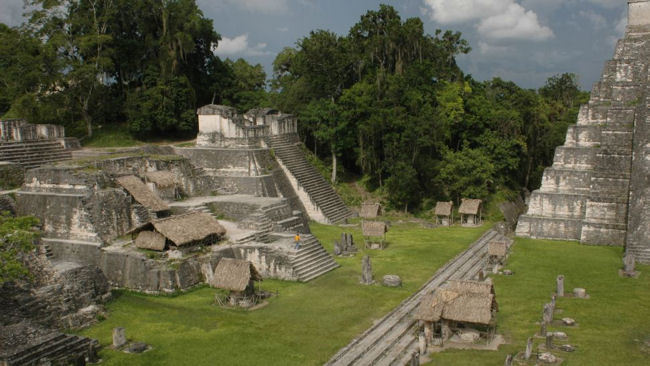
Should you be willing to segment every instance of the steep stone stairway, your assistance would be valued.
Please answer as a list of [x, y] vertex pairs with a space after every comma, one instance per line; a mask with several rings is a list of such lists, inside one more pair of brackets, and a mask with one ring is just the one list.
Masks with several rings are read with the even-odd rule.
[[297, 181], [300, 186], [305, 190], [314, 204], [319, 208], [330, 223], [339, 223], [352, 216], [352, 213], [332, 187], [321, 175], [307, 160], [302, 152], [296, 142], [292, 141], [291, 137], [286, 135], [267, 136], [265, 140], [269, 147], [273, 149], [276, 158], [285, 166]]
[[292, 266], [298, 275], [299, 281], [303, 282], [307, 282], [327, 272], [339, 267], [339, 264], [335, 262], [333, 258], [325, 250], [314, 236], [309, 234], [304, 234], [301, 238], [302, 243], [300, 248], [295, 255], [291, 257]]
[[5, 161], [19, 163], [27, 169], [33, 168], [50, 163], [71, 159], [71, 152], [65, 149], [59, 142], [50, 140], [30, 142], [6, 142], [0, 143], [0, 161]]
[[95, 361], [95, 351], [99, 346], [98, 342], [92, 339], [80, 336], [68, 335], [60, 333], [46, 337], [36, 344], [24, 348], [0, 361], [4, 361], [6, 365], [42, 365], [43, 360], [47, 360], [50, 364], [85, 364], [85, 362], [81, 363], [81, 360], [89, 359], [91, 361]]

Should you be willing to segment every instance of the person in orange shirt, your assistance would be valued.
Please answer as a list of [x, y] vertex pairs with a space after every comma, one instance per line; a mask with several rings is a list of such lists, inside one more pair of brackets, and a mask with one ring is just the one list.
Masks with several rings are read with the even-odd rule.
[[294, 237], [294, 244], [295, 242], [294, 249], [299, 251], [301, 243], [301, 238], [299, 233], [297, 231]]

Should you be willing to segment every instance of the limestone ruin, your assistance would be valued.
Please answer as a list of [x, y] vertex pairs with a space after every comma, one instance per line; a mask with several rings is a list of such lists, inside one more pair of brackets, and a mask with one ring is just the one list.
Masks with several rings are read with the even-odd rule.
[[648, 70], [650, 59], [650, 0], [629, 0], [628, 24], [624, 38], [618, 42], [613, 59], [606, 63], [601, 80], [594, 85], [589, 103], [581, 107], [577, 123], [569, 128], [564, 145], [557, 148], [553, 165], [545, 170], [541, 188], [532, 193], [527, 213], [520, 218], [516, 230], [517, 236], [579, 241], [586, 244], [603, 245], [622, 245], [641, 263], [650, 263], [650, 162], [649, 153], [650, 99], [649, 95], [650, 77]]
[[[106, 154], [91, 157], [84, 152], [82, 160], [70, 160], [27, 170], [22, 186], [15, 193], [15, 203], [10, 199], [2, 205], [21, 215], [35, 215], [41, 222], [44, 235], [42, 242], [54, 262], [72, 262], [99, 267], [112, 286], [152, 293], [178, 291], [214, 279], [214, 268], [223, 257], [250, 261], [264, 278], [308, 281], [339, 266], [309, 232], [308, 218], [324, 223], [340, 223], [352, 214], [329, 184], [306, 160], [299, 144], [296, 118], [271, 109], [253, 110], [241, 116], [231, 107], [209, 105], [199, 109], [199, 132], [195, 147], [148, 146], [130, 149], [116, 155]], [[38, 127], [15, 121], [3, 123], [3, 138], [25, 142], [31, 131], [55, 131], [40, 137], [44, 139], [62, 138], [61, 128]], [[300, 251], [292, 250], [292, 235], [296, 231], [304, 234]]]

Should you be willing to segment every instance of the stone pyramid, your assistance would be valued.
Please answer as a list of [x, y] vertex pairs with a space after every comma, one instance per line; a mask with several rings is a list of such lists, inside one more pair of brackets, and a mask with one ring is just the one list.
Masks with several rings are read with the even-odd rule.
[[541, 188], [532, 193], [527, 213], [520, 217], [516, 232], [517, 236], [579, 241], [586, 244], [626, 246], [626, 250], [635, 255], [636, 261], [650, 264], [650, 142], [649, 138], [650, 120], [650, 0], [630, 0], [628, 4], [628, 25], [625, 36], [617, 45], [613, 60], [607, 62], [600, 81], [594, 85], [589, 103], [581, 107], [577, 123], [568, 129], [565, 145], [556, 148], [553, 165], [545, 170]]

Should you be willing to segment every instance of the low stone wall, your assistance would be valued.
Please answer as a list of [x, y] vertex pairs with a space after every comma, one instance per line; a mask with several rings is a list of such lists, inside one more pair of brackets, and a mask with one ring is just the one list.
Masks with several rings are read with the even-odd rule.
[[211, 253], [179, 260], [170, 261], [148, 258], [146, 254], [131, 248], [111, 247], [101, 248], [97, 244], [51, 239], [45, 239], [55, 259], [62, 258], [87, 265], [94, 265], [101, 269], [112, 287], [123, 288], [146, 293], [168, 293], [185, 290], [200, 284], [209, 282], [216, 265], [221, 258], [232, 258], [245, 259], [251, 261], [265, 278], [270, 278], [286, 280], [297, 280], [297, 276], [294, 272], [288, 252], [274, 246], [261, 243], [218, 247]]
[[232, 250], [235, 258], [247, 260], [254, 264], [256, 268], [264, 278], [269, 278], [292, 281], [298, 281], [298, 275], [294, 270], [287, 251], [271, 246], [262, 244], [245, 244], [247, 245], [232, 246]]

